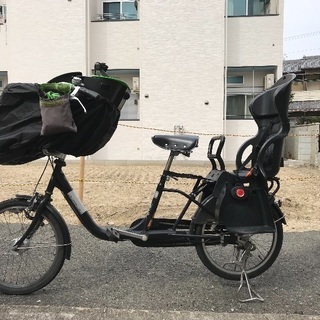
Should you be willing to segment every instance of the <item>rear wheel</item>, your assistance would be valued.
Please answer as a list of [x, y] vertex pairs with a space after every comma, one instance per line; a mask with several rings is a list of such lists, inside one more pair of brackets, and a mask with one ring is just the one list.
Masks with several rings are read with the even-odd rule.
[[[247, 261], [246, 266], [246, 271], [249, 278], [253, 278], [263, 273], [274, 263], [278, 256], [282, 246], [283, 238], [282, 220], [275, 222], [275, 232], [271, 233], [244, 235], [237, 235], [228, 233], [227, 231], [217, 227], [216, 223], [208, 221], [205, 224], [197, 225], [195, 231], [196, 235], [216, 235], [215, 240], [204, 239], [196, 244], [197, 253], [200, 259], [209, 270], [220, 277], [230, 280], [239, 280], [241, 275], [241, 270], [239, 262], [246, 249], [250, 246], [250, 256]], [[272, 207], [274, 219], [277, 219], [278, 215], [275, 209]]]
[[7, 294], [27, 294], [40, 289], [52, 281], [59, 272], [65, 260], [65, 250], [63, 233], [58, 223], [54, 217], [48, 210], [44, 209], [42, 222], [38, 227], [23, 243], [17, 250], [14, 250], [14, 245], [20, 238], [31, 223], [34, 212], [30, 211], [28, 207], [28, 201], [23, 199], [12, 199], [0, 203], [0, 292]]

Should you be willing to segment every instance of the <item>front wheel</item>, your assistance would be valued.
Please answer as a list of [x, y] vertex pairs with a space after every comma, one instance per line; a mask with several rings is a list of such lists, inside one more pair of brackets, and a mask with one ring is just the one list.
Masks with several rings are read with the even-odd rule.
[[63, 233], [57, 221], [49, 211], [45, 209], [42, 215], [42, 221], [17, 250], [14, 249], [14, 245], [20, 238], [31, 223], [34, 212], [30, 211], [28, 201], [24, 199], [12, 199], [0, 203], [0, 292], [7, 294], [27, 294], [38, 290], [42, 288], [52, 281], [59, 272], [65, 260], [65, 250]]
[[254, 278], [266, 271], [274, 263], [278, 256], [282, 246], [283, 238], [282, 220], [278, 220], [278, 214], [274, 207], [272, 208], [275, 221], [275, 233], [269, 233], [246, 235], [237, 235], [228, 233], [225, 229], [219, 227], [213, 222], [207, 221], [207, 223], [196, 226], [195, 233], [198, 235], [211, 235], [216, 239], [203, 239], [196, 244], [196, 250], [200, 259], [209, 270], [220, 277], [230, 280], [239, 280], [241, 275], [241, 270], [239, 262], [246, 248], [250, 245], [251, 250], [246, 265], [246, 271], [249, 278]]

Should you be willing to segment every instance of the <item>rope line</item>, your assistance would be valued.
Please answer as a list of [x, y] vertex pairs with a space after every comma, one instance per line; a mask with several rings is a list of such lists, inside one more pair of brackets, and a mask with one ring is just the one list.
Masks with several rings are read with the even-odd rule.
[[[184, 133], [197, 135], [204, 136], [219, 136], [223, 135], [227, 137], [251, 137], [254, 135], [242, 134], [232, 134], [212, 133], [208, 133], [192, 131], [184, 131]], [[147, 127], [130, 125], [122, 124], [118, 124], [118, 126], [119, 126], [136, 129], [163, 132], [174, 133], [174, 130], [156, 128], [152, 127]], [[310, 134], [312, 133], [306, 134], [290, 134], [289, 132], [288, 137], [319, 137], [319, 133], [317, 134]]]
[[[110, 181], [102, 180], [92, 180], [80, 179], [77, 179], [73, 180], [69, 180], [70, 183], [73, 184], [80, 182], [90, 183], [107, 184], [120, 184], [118, 185], [125, 184], [146, 185], [154, 185], [158, 184], [158, 181], [154, 182], [146, 181], [126, 181], [108, 180]], [[16, 187], [20, 186], [29, 186], [34, 182], [31, 182], [27, 183], [0, 183], [0, 187], [5, 187], [12, 186]], [[192, 185], [195, 183], [191, 182], [173, 181], [173, 180], [169, 183], [176, 184]], [[43, 185], [47, 185], [47, 182], [41, 182], [38, 184]]]

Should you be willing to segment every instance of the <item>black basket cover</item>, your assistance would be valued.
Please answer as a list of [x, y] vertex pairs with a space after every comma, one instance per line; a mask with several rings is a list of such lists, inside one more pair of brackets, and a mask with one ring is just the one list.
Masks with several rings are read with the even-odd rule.
[[84, 106], [86, 107], [87, 113], [85, 113], [79, 103], [73, 99], [71, 102], [71, 108], [74, 120], [78, 129], [77, 133], [68, 133], [56, 134], [49, 136], [40, 136], [42, 124], [39, 103], [39, 85], [30, 83], [14, 83], [6, 86], [3, 93], [0, 98], [0, 164], [12, 165], [26, 163], [40, 158], [44, 156], [42, 150], [47, 149], [60, 152], [78, 157], [81, 156], [91, 155], [103, 147], [111, 138], [117, 126], [120, 114], [119, 109], [111, 102], [106, 98], [95, 99], [85, 96], [79, 97]]

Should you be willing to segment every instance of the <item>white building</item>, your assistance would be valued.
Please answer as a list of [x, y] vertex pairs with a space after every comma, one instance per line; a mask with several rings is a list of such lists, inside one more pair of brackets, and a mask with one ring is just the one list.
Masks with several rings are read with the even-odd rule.
[[130, 160], [142, 160], [165, 159], [168, 153], [152, 145], [151, 135], [176, 132], [193, 133], [200, 135], [200, 146], [195, 150], [191, 160], [206, 160], [207, 144], [212, 135], [227, 134], [224, 158], [228, 161], [233, 161], [237, 150], [241, 143], [256, 132], [255, 124], [248, 114], [247, 105], [251, 98], [282, 75], [283, 43], [283, 0], [217, 0], [213, 1], [149, 0], [35, 0], [31, 1], [13, 0], [0, 0], [1, 9], [0, 14], [0, 90], [9, 82], [45, 82], [60, 74], [73, 71], [80, 71], [85, 75], [90, 75], [95, 61], [106, 62], [112, 75], [126, 81], [132, 89], [132, 95], [123, 110], [122, 117], [117, 130], [110, 142], [91, 159]]

